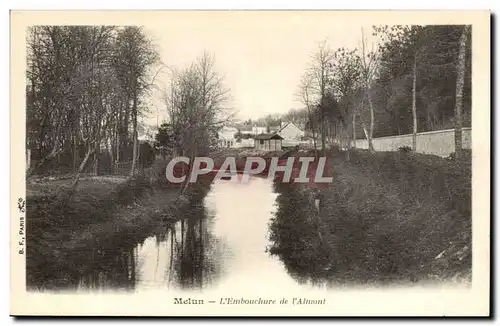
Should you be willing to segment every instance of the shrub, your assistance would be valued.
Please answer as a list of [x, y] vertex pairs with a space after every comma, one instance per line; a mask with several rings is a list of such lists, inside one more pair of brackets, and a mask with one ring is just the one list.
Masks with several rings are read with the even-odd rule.
[[[272, 239], [274, 243], [273, 252], [278, 253], [286, 265], [294, 269], [294, 274], [304, 277], [334, 279], [341, 282], [356, 282], [415, 281], [435, 277], [452, 277], [460, 273], [465, 276], [471, 267], [470, 251], [462, 258], [454, 258], [455, 253], [471, 247], [471, 180], [470, 161], [450, 161], [436, 156], [420, 154], [405, 155], [395, 152], [380, 152], [356, 151], [352, 152], [351, 160], [334, 166], [334, 183], [326, 189], [322, 189], [322, 207], [319, 216], [310, 216], [311, 208], [305, 209], [312, 199], [298, 185], [282, 184], [275, 187], [278, 196], [278, 212], [271, 228]], [[446, 269], [435, 268], [436, 256], [445, 250], [450, 251]], [[299, 246], [290, 242], [298, 238], [307, 242]], [[315, 265], [314, 270], [309, 269], [307, 265]], [[301, 203], [298, 207], [293, 203]]]
[[409, 153], [407, 152], [412, 152], [412, 148], [409, 146], [402, 146], [398, 148], [398, 152]]

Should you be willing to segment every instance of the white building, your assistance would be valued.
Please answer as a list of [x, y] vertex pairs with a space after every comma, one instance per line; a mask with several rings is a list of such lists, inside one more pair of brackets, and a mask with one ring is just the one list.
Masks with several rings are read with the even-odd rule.
[[220, 132], [219, 133], [219, 146], [228, 148], [233, 147], [235, 147], [236, 141], [235, 134], [239, 131], [235, 128], [233, 127], [224, 126]]
[[263, 134], [261, 133], [266, 133], [267, 131], [267, 127], [255, 126], [253, 126], [252, 129], [252, 134], [254, 135]]
[[254, 148], [259, 150], [274, 151], [280, 151], [282, 148], [282, 144], [283, 138], [279, 135], [275, 133], [264, 133], [256, 136], [254, 140]]
[[[253, 125], [255, 126], [246, 126], [239, 128], [239, 131], [244, 135], [250, 135], [255, 136], [263, 133], [267, 133], [268, 132], [268, 128], [265, 126], [257, 126]], [[274, 130], [275, 132], [278, 128], [279, 130], [279, 126]], [[270, 130], [270, 132], [273, 132], [273, 130]]]
[[290, 122], [286, 123], [287, 122], [282, 122], [280, 127], [277, 131], [276, 133], [280, 135], [284, 140], [296, 141], [300, 141], [304, 135], [304, 131], [302, 130], [294, 124]]

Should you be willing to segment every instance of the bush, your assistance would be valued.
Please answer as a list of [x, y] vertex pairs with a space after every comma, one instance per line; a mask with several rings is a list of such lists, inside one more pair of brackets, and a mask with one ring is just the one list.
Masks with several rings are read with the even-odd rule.
[[[465, 248], [471, 248], [471, 176], [470, 163], [451, 161], [435, 156], [419, 154], [405, 155], [395, 152], [385, 152], [352, 151], [351, 161], [334, 165], [334, 183], [326, 189], [321, 190], [323, 208], [318, 216], [312, 215], [310, 206], [313, 199], [297, 185], [283, 184], [275, 187], [278, 194], [278, 211], [271, 232], [274, 244], [272, 252], [278, 253], [285, 263], [301, 277], [324, 278], [357, 283], [394, 281], [398, 280], [413, 281], [435, 277], [449, 277], [471, 270], [471, 254]], [[435, 258], [443, 251], [449, 252], [445, 269], [437, 266]], [[290, 243], [292, 238], [307, 242], [300, 245]], [[465, 251], [465, 257], [456, 258], [459, 251]], [[302, 203], [297, 207], [287, 208], [293, 203]]]
[[402, 146], [398, 148], [398, 152], [409, 153], [407, 152], [412, 152], [412, 148], [409, 146]]

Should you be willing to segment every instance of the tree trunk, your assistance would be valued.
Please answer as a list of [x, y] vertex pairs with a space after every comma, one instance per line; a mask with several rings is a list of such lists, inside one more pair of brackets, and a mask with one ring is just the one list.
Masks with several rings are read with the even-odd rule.
[[73, 173], [76, 173], [77, 157], [77, 133], [75, 128], [73, 135], [73, 156], [72, 169]]
[[351, 138], [351, 134], [349, 129], [349, 125], [347, 121], [346, 123], [343, 123], [343, 130], [344, 146], [345, 148], [350, 149], [352, 146]]
[[416, 81], [417, 67], [416, 63], [417, 57], [415, 56], [413, 64], [413, 76], [412, 97], [412, 103], [413, 125], [412, 149], [414, 153], [417, 151], [417, 121], [416, 100]]
[[44, 166], [46, 162], [51, 160], [55, 157], [61, 152], [62, 148], [58, 147], [58, 145], [55, 145], [47, 156], [43, 158], [39, 164], [35, 166], [28, 170], [27, 174], [27, 178], [28, 177], [34, 174], [38, 171]]
[[[126, 103], [123, 122], [121, 130], [121, 140], [124, 145], [129, 139], [129, 121], [131, 113], [130, 110], [130, 97], [127, 93], [126, 100], [125, 104]], [[129, 91], [127, 88], [127, 92]], [[132, 114], [133, 116], [133, 111]]]
[[137, 96], [134, 95], [133, 104], [133, 109], [132, 116], [133, 122], [132, 120], [133, 126], [133, 151], [132, 164], [130, 174], [130, 176], [133, 176], [135, 172], [137, 163], [138, 142], [137, 127]]
[[370, 130], [367, 128], [365, 123], [363, 122], [362, 121], [361, 126], [363, 131], [368, 142], [368, 148], [371, 152], [375, 152], [374, 151], [373, 143]]
[[77, 172], [73, 178], [72, 186], [71, 187], [69, 193], [70, 193], [69, 197], [71, 198], [71, 196], [75, 190], [80, 178], [80, 176], [84, 169], [88, 161], [90, 156], [93, 152], [93, 148], [92, 144], [89, 144], [87, 152], [84, 159], [81, 163], [79, 167]]
[[317, 157], [317, 135], [314, 121], [313, 120], [313, 115], [310, 108], [309, 104], [305, 104], [307, 105], [308, 115], [310, 123], [310, 127], [312, 135], [313, 141], [313, 145], [314, 151], [316, 154]]
[[369, 141], [369, 149], [372, 151], [374, 151], [373, 143], [372, 141], [373, 137], [374, 125], [374, 110], [370, 99], [369, 104], [370, 102], [370, 125], [369, 136], [370, 134]]
[[136, 127], [136, 123], [133, 123], [134, 128], [133, 133], [133, 152], [132, 163], [131, 167], [130, 176], [133, 176], [137, 167], [137, 163], [138, 141], [138, 137]]
[[317, 146], [317, 133], [314, 127], [311, 127], [312, 136], [313, 140], [313, 146], [316, 159], [317, 157], [318, 159]]
[[316, 152], [317, 148], [317, 132], [316, 130], [313, 122], [311, 122], [311, 129], [313, 140], [314, 151]]
[[43, 158], [39, 164], [34, 166], [30, 169], [28, 170], [26, 175], [28, 177], [34, 174], [42, 168], [46, 162], [51, 160], [59, 154], [62, 150], [63, 149], [59, 141], [62, 123], [62, 119], [60, 119], [57, 125], [55, 136], [54, 144], [52, 149], [50, 153], [46, 156]]
[[365, 125], [363, 125], [362, 128], [366, 138], [367, 138], [368, 144], [369, 149], [372, 150], [373, 150], [373, 146], [371, 136], [370, 138], [370, 134]]
[[93, 166], [93, 171], [96, 176], [98, 175], [99, 169], [98, 164], [99, 166], [99, 158], [101, 150], [101, 142], [103, 138], [101, 135], [102, 128], [101, 124], [101, 120], [102, 118], [101, 113], [98, 114], [98, 118], [97, 125], [98, 123], [97, 133], [96, 135], [97, 139], [95, 143], [94, 162], [93, 161], [94, 168]]
[[[369, 136], [367, 136], [369, 148], [370, 152], [374, 152], [374, 149], [372, 141], [374, 128], [374, 112], [373, 105], [371, 97], [371, 92], [370, 87], [371, 86], [367, 85], [367, 95], [369, 104], [370, 116], [370, 123]], [[367, 133], [366, 128], [364, 128], [365, 134], [366, 135]]]
[[100, 153], [100, 141], [98, 142], [96, 142], [96, 144], [94, 148], [94, 155], [93, 170], [93, 174], [97, 176], [98, 174], [99, 155]]
[[113, 149], [112, 144], [112, 134], [110, 134], [106, 139], [106, 147], [108, 154], [110, 158], [109, 160], [110, 164], [111, 173], [113, 173], [114, 157]]
[[321, 126], [321, 145], [322, 155], [325, 155], [326, 139], [326, 130], [325, 121], [324, 117], [322, 117]]
[[353, 148], [356, 148], [356, 115], [357, 114], [353, 113], [352, 122], [352, 130], [353, 144]]
[[343, 129], [341, 124], [339, 123], [338, 122], [335, 126], [335, 135], [336, 141], [339, 147], [342, 148], [343, 146]]
[[458, 60], [457, 73], [456, 92], [455, 115], [455, 158], [459, 158], [461, 156], [462, 146], [462, 118], [463, 96], [463, 91], [465, 75], [465, 52], [466, 50], [468, 33], [470, 29], [470, 26], [465, 26], [460, 39], [459, 48]]
[[24, 171], [29, 171], [31, 166], [31, 151], [28, 147], [26, 150], [26, 170]]
[[118, 120], [116, 128], [115, 141], [116, 146], [115, 151], [116, 149], [115, 164], [115, 171], [114, 169], [115, 174], [117, 174], [119, 173], [119, 169], [120, 151], [120, 134], [119, 121], [121, 120]]

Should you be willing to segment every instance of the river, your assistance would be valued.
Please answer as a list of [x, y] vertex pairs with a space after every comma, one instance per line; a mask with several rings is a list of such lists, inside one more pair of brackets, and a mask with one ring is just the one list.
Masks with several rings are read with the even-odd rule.
[[111, 248], [89, 248], [85, 254], [80, 253], [74, 263], [67, 263], [67, 269], [48, 277], [52, 287], [63, 289], [74, 289], [80, 291], [95, 291], [122, 290], [143, 291], [174, 288], [188, 290], [197, 290], [234, 287], [243, 284], [252, 284], [257, 283], [262, 287], [273, 287], [292, 286], [297, 284], [288, 274], [278, 256], [272, 256], [266, 251], [269, 244], [269, 223], [275, 209], [276, 194], [273, 190], [272, 182], [264, 178], [253, 177], [246, 183], [233, 182], [229, 180], [216, 180], [211, 186], [210, 191], [203, 201], [203, 205], [192, 207], [184, 218], [173, 225], [158, 225], [148, 237], [136, 240], [131, 236], [127, 242], [119, 241]]
[[288, 277], [281, 262], [275, 257], [271, 257], [266, 251], [268, 244], [268, 224], [273, 212], [276, 194], [273, 193], [271, 181], [255, 177], [245, 184], [222, 180], [215, 181], [204, 201], [204, 206], [198, 209], [193, 209], [192, 215], [179, 222], [161, 238], [154, 236], [147, 239], [135, 249], [136, 255], [136, 289], [167, 287], [201, 289], [247, 282], [260, 284], [267, 279], [272, 284], [274, 277]]

